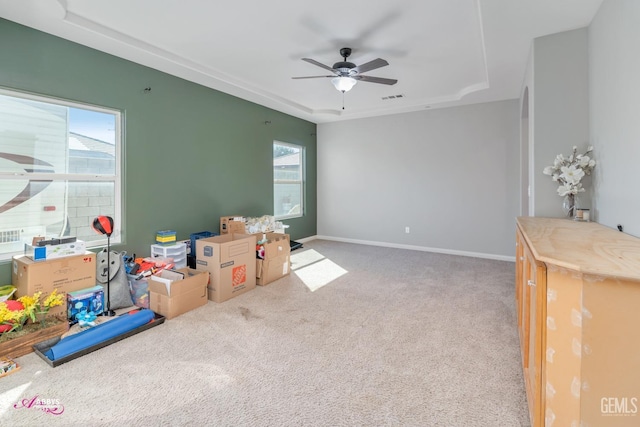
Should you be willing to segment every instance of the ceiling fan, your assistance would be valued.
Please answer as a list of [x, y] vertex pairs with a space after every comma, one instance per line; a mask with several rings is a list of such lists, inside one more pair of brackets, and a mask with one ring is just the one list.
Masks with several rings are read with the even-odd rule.
[[364, 75], [362, 73], [390, 65], [385, 59], [378, 58], [364, 64], [357, 66], [353, 63], [346, 60], [351, 55], [352, 49], [347, 47], [340, 49], [340, 54], [344, 60], [336, 63], [331, 67], [309, 58], [302, 58], [302, 60], [320, 67], [333, 73], [333, 75], [297, 77], [291, 77], [295, 79], [322, 78], [332, 78], [332, 82], [338, 91], [344, 93], [348, 91], [359, 81], [390, 85], [396, 84], [398, 80]]

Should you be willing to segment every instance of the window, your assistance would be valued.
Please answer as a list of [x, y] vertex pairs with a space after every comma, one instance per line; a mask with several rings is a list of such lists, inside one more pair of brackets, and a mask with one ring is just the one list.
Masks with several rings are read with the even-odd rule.
[[43, 236], [47, 238], [75, 237], [86, 242], [89, 248], [106, 244], [106, 238], [93, 230], [91, 226], [93, 219], [100, 214], [114, 217], [115, 229], [111, 237], [111, 243], [120, 243], [121, 205], [120, 159], [121, 153], [121, 115], [119, 111], [0, 89], [0, 259], [7, 259], [24, 251], [24, 243], [31, 243], [34, 236]]
[[274, 190], [274, 216], [278, 219], [301, 217], [304, 212], [304, 172], [303, 168], [304, 162], [304, 147], [275, 141], [273, 145], [273, 168]]

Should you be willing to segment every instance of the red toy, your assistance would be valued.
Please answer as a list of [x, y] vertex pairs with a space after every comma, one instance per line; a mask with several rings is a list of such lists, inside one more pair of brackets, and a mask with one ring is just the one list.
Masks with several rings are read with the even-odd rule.
[[[0, 303], [1, 304], [5, 304], [8, 310], [11, 311], [19, 311], [24, 309], [24, 305], [19, 301], [15, 300], [7, 300], [7, 301]], [[0, 333], [3, 333], [11, 330], [13, 326], [10, 324], [1, 324], [0, 327]]]

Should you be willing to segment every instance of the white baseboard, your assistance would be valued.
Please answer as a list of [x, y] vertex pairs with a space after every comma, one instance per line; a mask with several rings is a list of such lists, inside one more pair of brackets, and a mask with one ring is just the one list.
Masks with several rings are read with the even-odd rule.
[[294, 240], [301, 243], [305, 243], [310, 241], [318, 239], [317, 238], [317, 236], [316, 235], [312, 236], [300, 239]]
[[320, 235], [315, 235], [302, 239], [295, 240], [302, 243], [314, 240], [325, 240], [357, 244], [386, 247], [392, 248], [412, 250], [438, 253], [471, 257], [496, 260], [515, 262], [515, 256], [509, 256], [463, 251], [427, 247], [412, 245], [390, 243], [346, 238]]

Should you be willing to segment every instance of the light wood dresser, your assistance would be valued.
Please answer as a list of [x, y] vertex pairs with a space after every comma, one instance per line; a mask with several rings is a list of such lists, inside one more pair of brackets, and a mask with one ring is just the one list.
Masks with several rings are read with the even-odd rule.
[[595, 427], [640, 426], [640, 239], [592, 222], [579, 222], [567, 219], [528, 217], [518, 217], [516, 223], [516, 304], [525, 384], [532, 427]]

